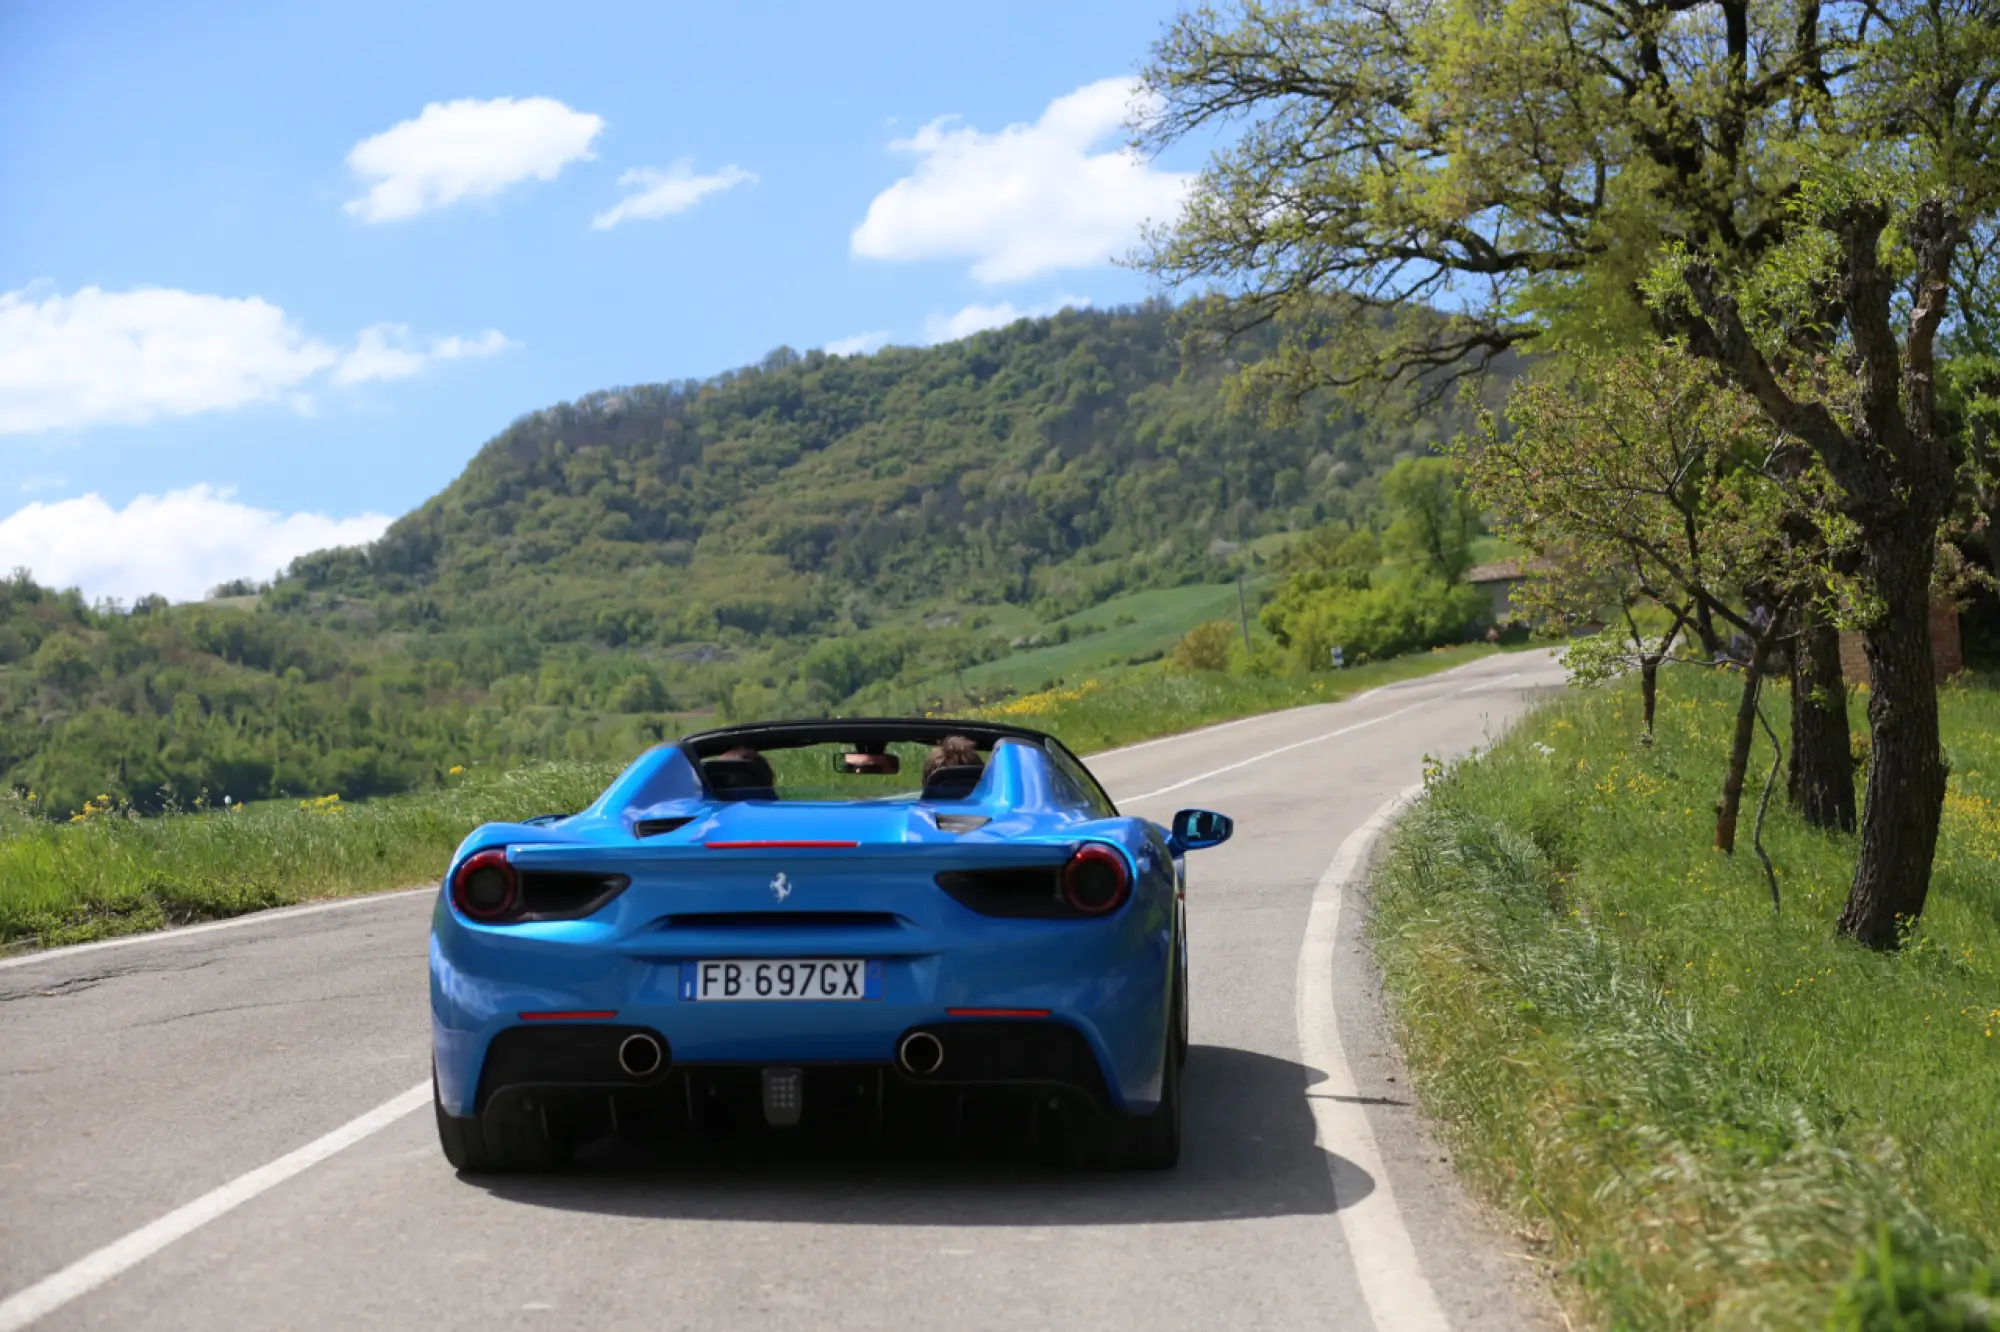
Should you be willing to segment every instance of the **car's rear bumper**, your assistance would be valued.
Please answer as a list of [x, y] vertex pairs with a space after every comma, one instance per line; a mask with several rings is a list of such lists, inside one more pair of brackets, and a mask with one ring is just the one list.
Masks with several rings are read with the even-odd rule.
[[[643, 1030], [657, 1035], [667, 1051], [667, 1075], [699, 1068], [845, 1065], [880, 1068], [904, 1083], [973, 1086], [1046, 1085], [1067, 1087], [1122, 1113], [1148, 1113], [1158, 1101], [1168, 1022], [1168, 949], [1138, 948], [1105, 930], [1094, 940], [1080, 931], [1027, 967], [1018, 948], [995, 952], [974, 946], [926, 955], [885, 959], [883, 998], [849, 1002], [693, 1002], [678, 995], [678, 958], [648, 959], [545, 939], [528, 944], [465, 928], [443, 910], [430, 947], [434, 1048], [440, 1099], [449, 1115], [478, 1114], [501, 1086], [530, 1086], [545, 1074], [511, 1063], [517, 1050], [535, 1049], [563, 1067], [580, 1060], [587, 1070], [546, 1080], [571, 1087], [635, 1085], [618, 1065], [608, 1031]], [[895, 1066], [899, 1041], [918, 1028], [943, 1035], [946, 1063], [930, 1078], [913, 1078]]]
[[[1049, 1019], [960, 1019], [913, 1026], [898, 1036], [895, 1047], [917, 1032], [936, 1038], [940, 1054], [936, 1066], [914, 1071], [894, 1059], [811, 1059], [688, 1060], [679, 1057], [659, 1029], [626, 1021], [523, 1025], [503, 1029], [487, 1046], [470, 1112], [481, 1113], [497, 1099], [526, 1094], [590, 1093], [652, 1090], [689, 1077], [726, 1082], [728, 1073], [778, 1066], [831, 1070], [881, 1072], [910, 1088], [959, 1089], [1050, 1088], [1075, 1092], [1104, 1108], [1113, 1108], [1098, 1056], [1083, 1033], [1067, 1023]], [[657, 1041], [658, 1060], [622, 1058], [633, 1039]]]

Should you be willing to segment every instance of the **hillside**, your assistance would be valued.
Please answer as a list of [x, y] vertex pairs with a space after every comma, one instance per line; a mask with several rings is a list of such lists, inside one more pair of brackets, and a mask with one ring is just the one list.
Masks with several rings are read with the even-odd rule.
[[[447, 489], [397, 522], [374, 547], [308, 555], [272, 588], [235, 587], [214, 603], [105, 613], [19, 580], [0, 589], [0, 787], [33, 790], [61, 810], [103, 794], [147, 806], [210, 795], [372, 794], [426, 783], [457, 764], [537, 757], [614, 758], [675, 727], [674, 711], [711, 710], [727, 715], [913, 705], [942, 679], [1057, 637], [1059, 621], [1123, 595], [1224, 581], [1247, 542], [1373, 509], [1375, 476], [1400, 454], [1426, 448], [1456, 423], [1309, 410], [1280, 427], [1233, 410], [1224, 389], [1228, 363], [1183, 366], [1165, 305], [1031, 319], [955, 343], [850, 357], [776, 350], [759, 365], [711, 379], [610, 390], [520, 419], [483, 447]], [[1146, 624], [1160, 623], [1161, 605], [1140, 599]]]
[[1123, 588], [1174, 582], [1210, 569], [1211, 543], [1302, 525], [1348, 504], [1347, 487], [1405, 450], [1436, 438], [1435, 422], [1387, 431], [1355, 417], [1276, 428], [1226, 407], [1220, 366], [1182, 367], [1164, 308], [1060, 314], [933, 348], [890, 348], [868, 357], [775, 351], [760, 365], [707, 381], [606, 391], [520, 420], [484, 447], [450, 488], [401, 520], [368, 552], [331, 552], [298, 562], [278, 604], [321, 608], [360, 598], [388, 625], [499, 618], [542, 641], [679, 642], [731, 635], [789, 636], [862, 626], [913, 605], [1031, 603], [1048, 616], [1080, 608]]

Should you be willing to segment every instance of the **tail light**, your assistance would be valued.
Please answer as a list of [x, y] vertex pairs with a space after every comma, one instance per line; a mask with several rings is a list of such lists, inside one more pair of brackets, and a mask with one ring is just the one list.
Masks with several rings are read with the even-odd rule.
[[1123, 904], [1130, 892], [1130, 872], [1124, 856], [1112, 847], [1099, 843], [1086, 843], [1075, 852], [1064, 866], [1061, 877], [1061, 889], [1064, 900], [1079, 913], [1095, 916], [1107, 914]]
[[510, 925], [582, 918], [596, 913], [630, 886], [630, 877], [569, 870], [516, 870], [503, 849], [495, 847], [476, 852], [462, 863], [452, 877], [450, 897], [455, 908], [470, 920], [489, 925]]
[[495, 848], [477, 852], [460, 865], [452, 880], [452, 898], [455, 906], [466, 916], [481, 922], [493, 922], [505, 919], [513, 912], [519, 897], [519, 879], [504, 850]]

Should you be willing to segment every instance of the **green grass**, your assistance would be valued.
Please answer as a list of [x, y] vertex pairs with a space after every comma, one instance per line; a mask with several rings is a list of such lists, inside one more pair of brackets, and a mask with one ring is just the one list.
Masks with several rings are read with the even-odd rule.
[[[43, 820], [22, 798], [0, 796], [0, 947], [48, 946], [198, 921], [324, 897], [394, 889], [434, 880], [463, 836], [479, 823], [580, 809], [597, 795], [616, 772], [614, 765], [565, 763], [469, 774], [437, 790], [350, 804], [335, 801], [267, 802], [241, 812], [209, 810], [142, 819], [102, 811], [74, 823]], [[1175, 674], [1156, 666], [1011, 700], [986, 715], [1054, 732], [1085, 754], [1233, 717], [1321, 701], [1468, 661], [1491, 649], [1470, 647], [1425, 654], [1313, 678]], [[878, 779], [884, 790], [898, 788], [897, 779]]]
[[[1968, 1284], [1993, 1286], [2000, 1243], [2000, 695], [1990, 685], [1947, 688], [1942, 722], [1953, 769], [1932, 893], [1920, 927], [1900, 954], [1877, 955], [1836, 939], [1832, 928], [1851, 874], [1854, 838], [1813, 832], [1786, 815], [1779, 789], [1764, 841], [1778, 868], [1784, 911], [1776, 915], [1747, 833], [1759, 785], [1752, 785], [1738, 856], [1709, 849], [1736, 677], [1691, 669], [1665, 677], [1657, 744], [1640, 746], [1636, 689], [1621, 687], [1571, 696], [1534, 713], [1488, 754], [1435, 774], [1427, 797], [1401, 825], [1378, 876], [1374, 930], [1394, 1013], [1424, 1101], [1443, 1123], [1461, 1170], [1533, 1232], [1560, 1273], [1565, 1300], [1583, 1320], [1605, 1328], [2000, 1328], [2000, 1305], [1970, 1293]], [[1931, 1310], [1897, 1323], [1884, 1312], [1897, 1302]], [[1761, 741], [1754, 762], [1759, 784], [1771, 758]], [[1787, 699], [1778, 692], [1766, 707], [1782, 723]]]
[[78, 823], [40, 820], [19, 797], [0, 797], [0, 944], [31, 943], [48, 946], [181, 924], [320, 898], [408, 887], [436, 876], [463, 835], [482, 822], [578, 810], [598, 794], [617, 770], [614, 765], [553, 763], [460, 779], [440, 790], [343, 805], [337, 801], [269, 802], [236, 813], [218, 809], [139, 819], [112, 813], [87, 815]]

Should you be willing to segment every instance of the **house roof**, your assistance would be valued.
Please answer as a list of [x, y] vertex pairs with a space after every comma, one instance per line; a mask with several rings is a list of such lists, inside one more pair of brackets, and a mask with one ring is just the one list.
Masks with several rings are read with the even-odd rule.
[[1466, 572], [1465, 581], [1476, 584], [1517, 581], [1533, 575], [1553, 572], [1556, 566], [1549, 560], [1538, 558], [1529, 558], [1494, 562], [1473, 567]]

